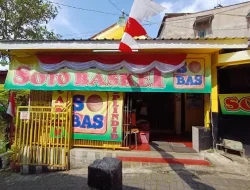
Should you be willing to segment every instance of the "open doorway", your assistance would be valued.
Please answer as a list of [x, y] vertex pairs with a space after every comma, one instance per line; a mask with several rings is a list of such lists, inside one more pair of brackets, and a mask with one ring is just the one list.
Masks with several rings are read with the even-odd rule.
[[[130, 98], [131, 104], [131, 110], [135, 117], [136, 123], [135, 127], [138, 128], [139, 150], [140, 148], [150, 150], [158, 150], [160, 146], [163, 151], [171, 152], [195, 152], [191, 149], [192, 147], [192, 136], [190, 132], [190, 128], [192, 131], [192, 125], [197, 126], [202, 125], [203, 119], [203, 100], [202, 95], [198, 96], [198, 95], [169, 93], [154, 93], [152, 92], [148, 93], [140, 92], [138, 93], [128, 93]], [[199, 104], [197, 107], [197, 100], [199, 100]]]
[[150, 124], [150, 132], [153, 133], [174, 133], [174, 94], [172, 93], [131, 93], [132, 103], [132, 108], [136, 113], [136, 117], [137, 121], [148, 121]]

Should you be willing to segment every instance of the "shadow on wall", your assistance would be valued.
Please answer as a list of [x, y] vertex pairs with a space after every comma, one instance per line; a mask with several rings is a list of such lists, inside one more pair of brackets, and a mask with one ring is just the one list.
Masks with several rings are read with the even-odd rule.
[[232, 115], [228, 116], [224, 115], [220, 115], [219, 118], [219, 138], [223, 139], [224, 138], [228, 139], [242, 142], [245, 145], [250, 145], [250, 129], [249, 125], [250, 121], [250, 116], [240, 116]]

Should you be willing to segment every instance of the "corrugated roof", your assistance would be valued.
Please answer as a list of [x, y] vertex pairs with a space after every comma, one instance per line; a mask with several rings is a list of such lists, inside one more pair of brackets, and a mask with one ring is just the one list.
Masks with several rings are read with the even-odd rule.
[[[198, 38], [171, 38], [167, 39], [161, 38], [147, 39], [149, 38], [141, 39], [137, 39], [138, 45], [132, 46], [132, 49], [144, 50], [159, 49], [212, 49], [244, 49], [248, 47], [248, 38], [205, 38], [204, 39]], [[117, 50], [119, 46], [120, 40], [108, 39], [93, 39], [95, 40], [87, 39], [78, 40], [72, 39], [66, 40], [22, 40], [4, 41], [0, 41], [0, 50], [4, 51], [9, 50], [20, 50], [24, 49], [28, 50], [91, 50]]]
[[[80, 41], [120, 41], [121, 39], [120, 40], [114, 39], [109, 39], [103, 38], [105, 39], [67, 39], [49, 40], [0, 40], [0, 44], [1, 42], [5, 43], [26, 42], [61, 42]], [[151, 40], [155, 40], [160, 41], [164, 40], [168, 41], [173, 40], [227, 40], [244, 39], [249, 39], [249, 37], [226, 37], [220, 38], [216, 37], [214, 38], [208, 37], [210, 38], [147, 38], [143, 39], [137, 38], [134, 39], [140, 41]]]

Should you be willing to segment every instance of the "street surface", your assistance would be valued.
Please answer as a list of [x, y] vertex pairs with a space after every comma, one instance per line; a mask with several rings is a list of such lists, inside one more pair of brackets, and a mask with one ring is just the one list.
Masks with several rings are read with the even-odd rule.
[[[250, 178], [244, 178], [240, 179], [233, 176], [229, 177], [223, 177], [223, 175], [210, 174], [205, 172], [200, 172], [196, 173], [185, 170], [178, 171], [160, 172], [151, 171], [153, 172], [131, 173], [124, 173], [123, 178], [123, 189], [133, 190], [140, 190], [144, 189], [153, 190], [191, 190], [189, 189], [210, 190], [216, 189], [221, 190], [250, 190]], [[44, 174], [36, 175], [22, 175], [6, 171], [0, 171], [0, 189], [3, 190], [86, 190], [90, 189], [87, 185], [87, 169], [76, 169], [65, 172], [56, 172]]]

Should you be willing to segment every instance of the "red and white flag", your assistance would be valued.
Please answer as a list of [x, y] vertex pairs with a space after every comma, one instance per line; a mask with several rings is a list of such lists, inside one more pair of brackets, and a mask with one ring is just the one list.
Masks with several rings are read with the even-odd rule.
[[16, 107], [14, 93], [11, 93], [10, 95], [8, 108], [7, 109], [7, 114], [11, 115], [13, 117], [17, 116], [16, 115]]
[[126, 25], [123, 37], [120, 44], [119, 49], [122, 52], [132, 52], [132, 47], [137, 45], [137, 43], [134, 39], [133, 37], [146, 35], [147, 33], [143, 26], [139, 23], [143, 21], [143, 20], [158, 14], [164, 10], [165, 8], [151, 0], [134, 0], [134, 2], [127, 22]]

